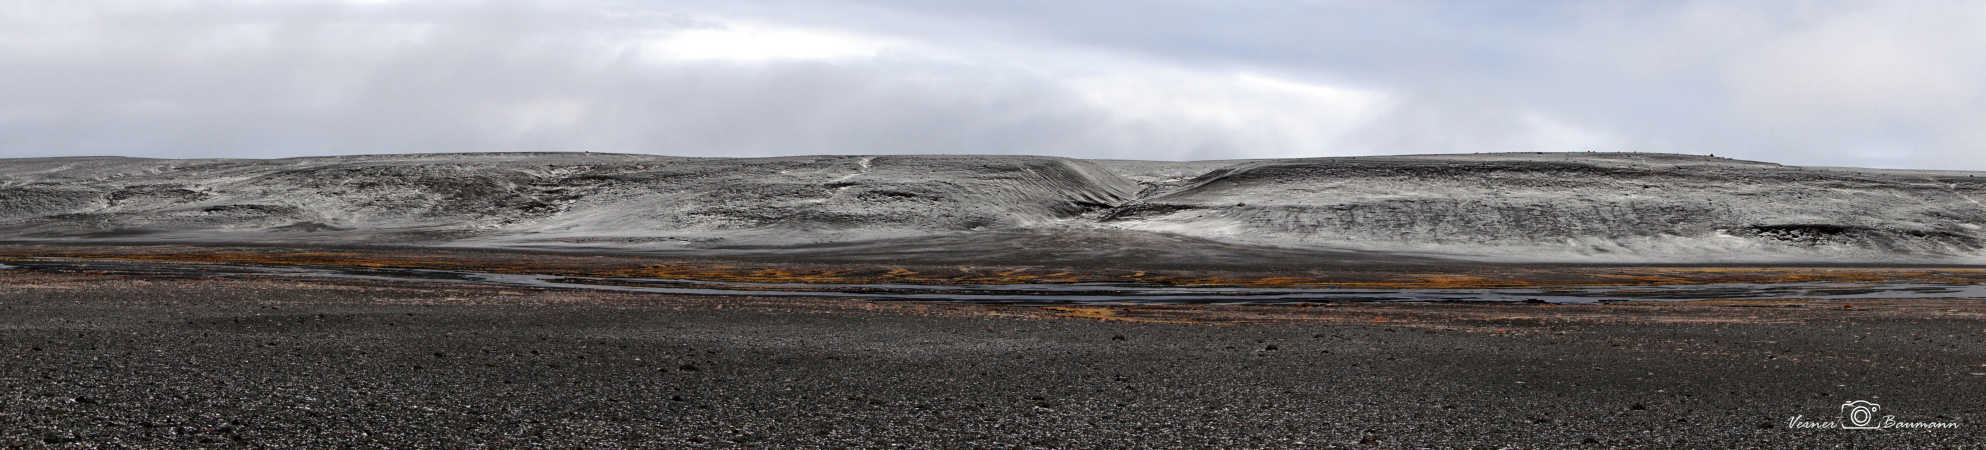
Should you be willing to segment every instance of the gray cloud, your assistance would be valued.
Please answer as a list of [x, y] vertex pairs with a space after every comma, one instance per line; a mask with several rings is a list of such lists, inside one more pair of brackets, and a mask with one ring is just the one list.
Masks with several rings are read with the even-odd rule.
[[765, 155], [827, 153], [1019, 153], [1121, 158], [1194, 159], [1440, 152], [1622, 150], [1706, 153], [1800, 164], [1985, 169], [1986, 41], [1967, 38], [1986, 24], [1986, 7], [1962, 3], [1809, 3], [1738, 7], [1721, 1], [1602, 4], [1587, 2], [1302, 2], [1238, 5], [1227, 2], [455, 2], [327, 1], [323, 2], [45, 2], [0, 7], [0, 156], [106, 154], [183, 157], [245, 157], [431, 151], [587, 150], [692, 155]]

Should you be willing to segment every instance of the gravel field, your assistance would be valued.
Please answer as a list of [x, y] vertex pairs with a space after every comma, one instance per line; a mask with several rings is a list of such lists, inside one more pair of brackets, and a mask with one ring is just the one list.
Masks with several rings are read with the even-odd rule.
[[[1986, 435], [1986, 302], [1971, 300], [1641, 303], [1597, 305], [1361, 304], [1302, 307], [1043, 307], [711, 297], [516, 289], [406, 282], [41, 273], [0, 271], [0, 445], [30, 447], [467, 447], [900, 446], [919, 447], [1687, 447], [1972, 446]], [[1788, 430], [1790, 416], [1832, 423], [1842, 402], [1873, 401], [1902, 422], [1958, 422], [1956, 430]]]

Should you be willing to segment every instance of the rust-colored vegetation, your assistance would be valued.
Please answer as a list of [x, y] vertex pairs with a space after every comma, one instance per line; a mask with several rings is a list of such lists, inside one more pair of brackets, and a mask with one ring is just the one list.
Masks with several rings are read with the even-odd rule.
[[1847, 282], [1986, 283], [1986, 267], [1719, 267], [1577, 266], [1467, 264], [1429, 269], [1360, 270], [1341, 267], [1320, 267], [1312, 270], [1253, 273], [1233, 271], [1170, 271], [998, 266], [942, 266], [743, 262], [631, 256], [607, 256], [561, 253], [529, 253], [468, 250], [396, 249], [314, 250], [243, 247], [155, 246], [143, 247], [97, 247], [32, 245], [0, 245], [0, 259], [62, 258], [128, 260], [223, 264], [296, 265], [454, 270], [502, 273], [524, 273], [613, 278], [645, 278], [762, 283], [845, 284], [889, 283], [947, 285], [1032, 284], [1103, 282], [1157, 285], [1365, 289], [1446, 289], [1745, 283]]

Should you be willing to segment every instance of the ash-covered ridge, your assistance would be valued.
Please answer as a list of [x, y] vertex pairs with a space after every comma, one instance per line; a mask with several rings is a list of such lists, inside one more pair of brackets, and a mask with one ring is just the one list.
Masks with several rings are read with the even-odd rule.
[[954, 247], [979, 235], [1013, 244], [1014, 236], [1082, 236], [1044, 241], [1081, 244], [1055, 252], [1112, 251], [1153, 242], [1406, 253], [1479, 259], [1644, 262], [1790, 261], [1975, 262], [1983, 254], [1986, 182], [1978, 173], [1799, 167], [1683, 155], [1586, 153], [1446, 155], [1189, 162], [1099, 161], [1027, 156], [823, 156], [764, 158], [699, 158], [577, 153], [497, 153], [357, 156], [260, 160], [169, 160], [122, 158], [44, 158], [0, 160], [0, 238], [18, 240], [217, 241], [525, 247], [568, 246], [637, 250], [811, 247], [891, 240], [893, 249], [913, 249], [920, 238]]
[[1243, 242], [1420, 251], [1551, 260], [1637, 261], [1966, 259], [1980, 254], [1986, 208], [1976, 200], [1986, 193], [1986, 180], [1973, 173], [1799, 167], [1692, 156], [1633, 154], [1494, 154], [1490, 155], [1377, 157], [1256, 161], [1217, 169], [1111, 211], [1101, 222], [1135, 229], [1172, 232]]

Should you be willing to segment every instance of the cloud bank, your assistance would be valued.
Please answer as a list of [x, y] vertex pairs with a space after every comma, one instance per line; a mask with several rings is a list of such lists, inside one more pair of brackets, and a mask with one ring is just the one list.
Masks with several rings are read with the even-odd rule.
[[117, 155], [175, 157], [259, 157], [365, 153], [564, 150], [720, 156], [925, 153], [1042, 154], [1097, 158], [1204, 159], [1507, 151], [1649, 151], [1709, 154], [1808, 165], [1986, 169], [1986, 39], [1986, 5], [1974, 2], [1787, 2], [1759, 6], [1712, 2], [1286, 2], [977, 2], [863, 1], [810, 2], [404, 1], [274, 2], [13, 2], [0, 4], [0, 156]]

